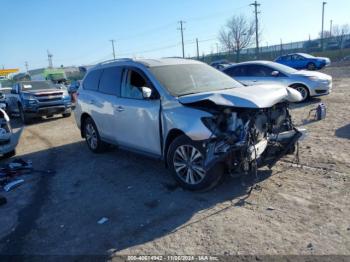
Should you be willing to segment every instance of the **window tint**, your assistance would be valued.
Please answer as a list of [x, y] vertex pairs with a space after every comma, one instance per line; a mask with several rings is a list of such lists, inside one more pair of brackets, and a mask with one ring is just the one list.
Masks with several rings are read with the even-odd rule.
[[83, 84], [83, 88], [87, 90], [91, 90], [96, 91], [98, 88], [98, 86], [100, 78], [102, 71], [103, 70], [95, 70], [88, 73], [88, 74], [85, 79]]
[[296, 54], [294, 55], [293, 56], [293, 60], [304, 60], [304, 57], [301, 56]]
[[248, 71], [248, 75], [250, 76], [259, 77], [270, 77], [273, 70], [274, 69], [261, 65], [251, 65], [247, 66]]
[[234, 66], [236, 67], [232, 67], [224, 71], [227, 74], [232, 77], [236, 77], [243, 76], [247, 75], [245, 73], [246, 70], [244, 69], [247, 67], [243, 66]]
[[284, 57], [283, 55], [282, 60], [286, 61], [290, 61], [291, 60], [291, 56], [289, 55], [285, 56]]
[[111, 67], [103, 70], [99, 86], [99, 91], [106, 94], [115, 95], [119, 95], [120, 93], [120, 86], [121, 82], [122, 68], [120, 67]]
[[137, 72], [132, 70], [128, 70], [125, 77], [125, 82], [121, 90], [121, 96], [127, 98], [139, 99], [143, 99], [141, 88], [145, 86], [148, 86], [146, 80], [141, 74]]

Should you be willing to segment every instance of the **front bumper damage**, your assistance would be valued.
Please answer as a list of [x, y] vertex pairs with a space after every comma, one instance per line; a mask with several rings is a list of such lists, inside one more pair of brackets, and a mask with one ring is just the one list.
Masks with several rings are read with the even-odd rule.
[[244, 140], [234, 143], [230, 143], [230, 140], [218, 140], [214, 139], [204, 142], [203, 145], [206, 149], [206, 158], [204, 163], [204, 167], [207, 171], [213, 168], [219, 163], [223, 163], [227, 166], [229, 171], [231, 174], [244, 173], [248, 173], [257, 167], [267, 166], [271, 168], [284, 156], [288, 154], [294, 153], [297, 142], [305, 137], [306, 133], [306, 129], [294, 128], [293, 130], [282, 132], [278, 134], [271, 134], [257, 142], [258, 143], [250, 144]]

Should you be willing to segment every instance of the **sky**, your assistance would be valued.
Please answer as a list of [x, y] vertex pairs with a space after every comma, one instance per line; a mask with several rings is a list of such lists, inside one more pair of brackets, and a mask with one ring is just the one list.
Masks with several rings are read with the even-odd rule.
[[[199, 39], [200, 54], [205, 53], [216, 52], [219, 31], [233, 15], [243, 15], [250, 19], [254, 19], [254, 9], [250, 5], [254, 0], [69, 0], [0, 0], [1, 27], [0, 40], [0, 67], [25, 69], [24, 64], [27, 60], [30, 69], [48, 66], [47, 50], [53, 54], [53, 64], [57, 67], [61, 65], [67, 66], [92, 64], [113, 58], [111, 39], [115, 40], [116, 57], [139, 57], [152, 58], [176, 56], [182, 56], [181, 38], [178, 21], [184, 20], [185, 56], [195, 56], [196, 52], [195, 38]], [[322, 0], [257, 0], [260, 4], [259, 25], [262, 31], [261, 40], [261, 46], [280, 43], [280, 38], [285, 43], [304, 40], [310, 38], [316, 38], [321, 29]], [[350, 23], [350, 0], [328, 0], [325, 9], [325, 29], [329, 29], [331, 18], [334, 24], [343, 24]]]

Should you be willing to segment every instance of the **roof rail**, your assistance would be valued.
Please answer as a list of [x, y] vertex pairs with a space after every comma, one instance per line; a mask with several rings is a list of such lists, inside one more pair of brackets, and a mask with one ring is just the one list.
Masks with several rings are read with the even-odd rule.
[[134, 61], [130, 58], [119, 58], [115, 59], [107, 60], [97, 64], [98, 65], [102, 65], [115, 62], [126, 61]]

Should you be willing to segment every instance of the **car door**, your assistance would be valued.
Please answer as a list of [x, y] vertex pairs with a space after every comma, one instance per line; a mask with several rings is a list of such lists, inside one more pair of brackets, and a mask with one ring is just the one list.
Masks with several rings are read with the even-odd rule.
[[100, 128], [99, 131], [102, 139], [115, 143], [117, 142], [115, 136], [115, 126], [113, 123], [115, 120], [115, 115], [116, 113], [114, 105], [116, 105], [120, 93], [122, 78], [123, 66], [112, 66], [103, 69], [100, 79], [99, 84], [98, 91], [95, 97], [95, 104], [100, 106], [95, 108], [95, 114], [99, 120], [98, 119]]
[[306, 67], [307, 61], [308, 60], [300, 55], [296, 54], [295, 53], [292, 57], [293, 65], [294, 65], [293, 67], [297, 69], [301, 69]]
[[[160, 121], [159, 117], [160, 111], [160, 101], [159, 96], [154, 86], [144, 72], [138, 68], [126, 67], [123, 72], [120, 96], [116, 99], [116, 103], [114, 105], [114, 130], [115, 139], [119, 145], [124, 146], [128, 148], [158, 156], [161, 156], [160, 133]], [[148, 99], [143, 98], [142, 91], [142, 87], [148, 87], [152, 89], [152, 97]]]

